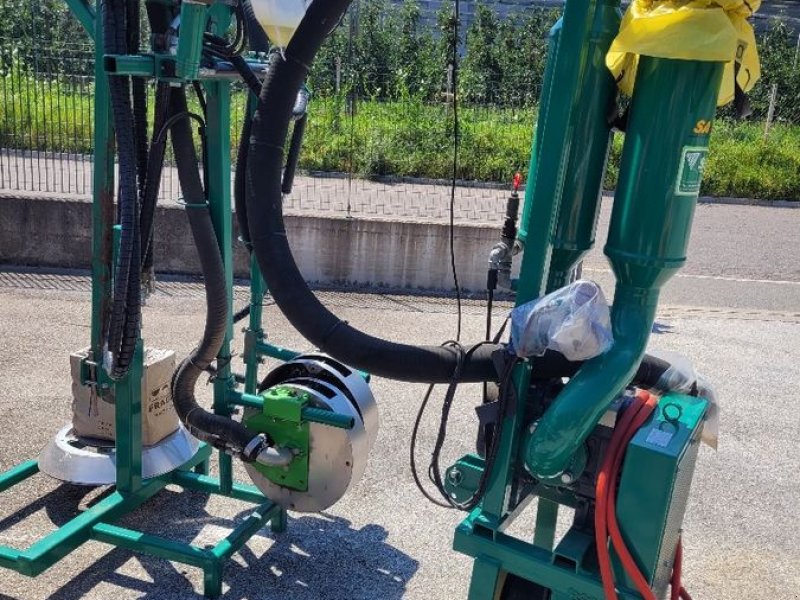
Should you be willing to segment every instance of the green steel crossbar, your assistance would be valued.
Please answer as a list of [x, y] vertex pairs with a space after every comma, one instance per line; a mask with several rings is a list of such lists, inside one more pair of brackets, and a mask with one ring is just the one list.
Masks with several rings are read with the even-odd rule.
[[261, 341], [256, 343], [255, 348], [257, 354], [263, 356], [274, 358], [285, 361], [291, 361], [302, 353], [266, 342]]
[[225, 495], [234, 499], [258, 504], [264, 502], [266, 498], [255, 486], [235, 482], [234, 481], [229, 492], [223, 493], [221, 489], [219, 480], [204, 474], [196, 473], [188, 471], [180, 470], [172, 473], [172, 483], [188, 489], [211, 494]]
[[32, 476], [39, 472], [38, 461], [34, 460], [28, 460], [0, 475], [0, 493]]
[[225, 561], [241, 548], [246, 541], [274, 517], [279, 516], [281, 511], [281, 507], [270, 501], [269, 501], [257, 507], [232, 531], [216, 545], [211, 550], [212, 555], [219, 561]]
[[21, 552], [19, 550], [5, 546], [0, 546], [0, 566], [11, 569], [16, 569], [20, 561]]
[[[308, 422], [316, 423], [343, 429], [352, 429], [355, 424], [355, 419], [350, 416], [329, 410], [306, 406], [302, 408], [301, 413], [302, 419]], [[260, 410], [263, 408], [264, 400], [261, 396], [233, 391], [229, 393], [229, 403], [232, 404]]]
[[[489, 531], [479, 527], [472, 528], [469, 517], [457, 528], [454, 541], [454, 549], [476, 559], [474, 569], [469, 598], [494, 598], [498, 580], [502, 572], [510, 573], [531, 581], [547, 581], [550, 588], [561, 590], [569, 590], [570, 598], [584, 598], [591, 599], [604, 597], [602, 584], [594, 574], [582, 573], [569, 566], [557, 564], [552, 553], [548, 551], [508, 535], [498, 532], [488, 535]], [[640, 595], [617, 585], [619, 600], [642, 600]]]
[[[117, 491], [75, 517], [57, 530], [42, 538], [25, 550], [0, 545], [0, 567], [8, 568], [28, 576], [38, 575], [90, 539], [201, 568], [205, 571], [205, 594], [212, 597], [221, 594], [222, 565], [268, 522], [276, 533], [286, 529], [286, 514], [279, 506], [270, 501], [254, 486], [235, 482], [227, 489], [219, 479], [191, 471], [207, 462], [212, 450], [210, 446], [202, 444], [197, 453], [179, 469], [144, 482], [134, 493]], [[258, 504], [251, 513], [224, 538], [209, 550], [129, 529], [110, 523], [141, 505], [171, 483], [206, 493], [222, 495], [238, 500]], [[0, 490], [6, 490], [39, 472], [37, 462], [32, 460], [21, 464], [0, 475]]]
[[[32, 577], [39, 574], [91, 539], [203, 568], [206, 596], [218, 596], [222, 590], [222, 564], [268, 521], [274, 533], [286, 530], [287, 512], [267, 499], [256, 487], [233, 481], [232, 456], [219, 452], [219, 479], [207, 476], [212, 448], [203, 443], [192, 458], [175, 471], [147, 480], [142, 479], [141, 401], [144, 343], [140, 336], [129, 374], [118, 382], [104, 378], [100, 367], [92, 375], [100, 393], [115, 392], [116, 472], [114, 492], [24, 550], [0, 545], [0, 566]], [[231, 195], [230, 122], [230, 74], [212, 69], [199, 69], [199, 45], [208, 22], [214, 34], [222, 36], [230, 25], [232, 9], [225, 3], [183, 5], [179, 56], [146, 54], [105, 56], [103, 45], [103, 19], [88, 0], [64, 0], [95, 43], [94, 163], [93, 168], [91, 350], [87, 365], [98, 363], [103, 353], [104, 338], [110, 312], [114, 258], [114, 161], [115, 149], [108, 84], [109, 75], [120, 74], [152, 78], [168, 71], [166, 63], [178, 61], [179, 70], [167, 78], [186, 83], [200, 78], [207, 97], [206, 123], [207, 147], [207, 200], [224, 267], [228, 305], [233, 306], [233, 244]], [[171, 483], [210, 494], [218, 494], [258, 505], [252, 512], [212, 549], [204, 549], [117, 526], [113, 522], [140, 506]], [[245, 354], [247, 370], [243, 378], [231, 372], [232, 315], [229, 311], [225, 338], [217, 358], [219, 369], [214, 380], [214, 413], [229, 417], [241, 394], [235, 390], [238, 380], [244, 379], [246, 394], [257, 393], [258, 367], [264, 355], [288, 361], [299, 353], [271, 344], [252, 345]], [[251, 284], [251, 330], [263, 336], [261, 304], [266, 288], [254, 262], [256, 276]], [[37, 461], [30, 460], [0, 474], [0, 493], [40, 472]], [[315, 416], [337, 426], [347, 426], [338, 415]], [[257, 99], [251, 94], [248, 111], [254, 112]], [[252, 66], [263, 68], [263, 61]]]
[[204, 569], [216, 560], [209, 550], [191, 545], [177, 542], [157, 536], [106, 523], [99, 523], [93, 527], [91, 538], [97, 541], [139, 552], [143, 552], [172, 561], [179, 562]]

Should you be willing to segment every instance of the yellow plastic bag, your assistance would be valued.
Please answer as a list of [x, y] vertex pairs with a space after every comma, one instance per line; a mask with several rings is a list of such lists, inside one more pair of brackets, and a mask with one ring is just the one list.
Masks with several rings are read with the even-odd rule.
[[735, 92], [734, 78], [743, 92], [749, 91], [760, 77], [760, 65], [753, 28], [746, 19], [759, 9], [762, 0], [633, 0], [623, 18], [618, 36], [613, 42], [606, 57], [606, 64], [617, 80], [620, 90], [629, 95], [633, 90], [639, 55], [676, 59], [727, 62], [717, 105], [721, 106], [733, 101]]

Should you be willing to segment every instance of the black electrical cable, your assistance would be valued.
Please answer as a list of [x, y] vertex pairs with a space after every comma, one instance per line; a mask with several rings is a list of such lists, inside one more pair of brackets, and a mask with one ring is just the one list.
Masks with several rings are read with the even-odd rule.
[[161, 181], [166, 149], [166, 139], [155, 134], [163, 129], [166, 122], [170, 116], [170, 100], [172, 88], [169, 83], [159, 82], [156, 86], [153, 130], [154, 134], [150, 142], [146, 177], [141, 206], [140, 227], [142, 234], [142, 269], [145, 273], [152, 268], [154, 260], [153, 239], [155, 212]]
[[450, 195], [449, 245], [451, 268], [456, 295], [457, 315], [456, 341], [460, 341], [462, 325], [462, 314], [461, 291], [458, 278], [455, 255], [454, 215], [455, 211], [455, 200], [458, 166], [459, 132], [458, 103], [458, 81], [457, 77], [458, 67], [458, 56], [460, 9], [460, 0], [454, 0], [453, 40], [452, 45], [451, 66], [453, 93], [452, 99], [453, 107], [453, 152], [452, 175]]
[[[250, 234], [247, 216], [246, 197], [246, 175], [250, 142], [252, 114], [255, 110], [260, 89], [248, 95], [247, 102], [240, 135], [235, 168], [233, 190], [235, 212], [239, 230], [239, 235], [246, 247], [250, 252]], [[263, 53], [269, 52], [270, 44], [268, 37], [256, 19], [251, 3], [246, 0], [242, 3], [247, 35], [247, 43], [250, 50], [254, 52]]]
[[204, 42], [213, 44], [221, 54], [228, 56], [241, 53], [244, 50], [246, 41], [246, 24], [244, 11], [241, 0], [234, 5], [233, 13], [235, 17], [236, 27], [233, 41], [229, 43], [227, 40], [209, 32], [204, 33]]
[[252, 93], [257, 96], [260, 92], [261, 88], [261, 83], [258, 78], [242, 56], [234, 54], [234, 55], [223, 54], [212, 47], [205, 47], [206, 52], [215, 57], [227, 60], [239, 74]]
[[460, 357], [444, 398], [437, 436], [428, 469], [428, 477], [445, 502], [434, 497], [425, 488], [420, 479], [416, 461], [416, 449], [421, 421], [435, 385], [429, 386], [415, 420], [410, 443], [410, 461], [412, 476], [417, 487], [428, 500], [441, 507], [470, 510], [476, 506], [484, 496], [489, 476], [493, 468], [502, 431], [502, 423], [509, 407], [511, 377], [514, 365], [518, 363], [516, 358], [508, 360], [500, 377], [500, 407], [497, 428], [489, 447], [482, 474], [475, 492], [467, 502], [456, 502], [447, 492], [442, 477], [440, 457], [447, 435], [447, 427], [457, 387], [460, 382], [460, 373], [471, 352], [476, 351], [476, 346], [467, 351], [456, 341], [445, 342], [458, 351]]
[[235, 313], [234, 314], [232, 320], [235, 325], [237, 323], [249, 316], [251, 307], [249, 303]]
[[159, 131], [157, 137], [158, 140], [165, 140], [168, 131], [172, 128], [174, 133], [174, 124], [179, 121], [185, 119], [191, 119], [196, 121], [201, 129], [205, 129], [205, 122], [200, 115], [190, 112], [188, 109], [171, 115], [167, 120]]
[[195, 80], [192, 84], [198, 104], [199, 104], [204, 121], [207, 119], [207, 104], [203, 90], [201, 85], [199, 81]]

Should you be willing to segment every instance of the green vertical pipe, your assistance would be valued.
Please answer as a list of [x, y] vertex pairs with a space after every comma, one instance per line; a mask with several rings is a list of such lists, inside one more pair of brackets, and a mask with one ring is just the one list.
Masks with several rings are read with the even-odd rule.
[[605, 251], [620, 283], [635, 287], [660, 287], [684, 265], [699, 189], [699, 179], [692, 174], [702, 176], [722, 73], [721, 63], [675, 60], [641, 57], [637, 74], [635, 94], [631, 104], [618, 184]]
[[142, 486], [142, 414], [141, 405], [142, 383], [144, 375], [143, 362], [143, 342], [141, 337], [137, 343], [130, 369], [124, 378], [115, 384], [115, 434], [116, 456], [116, 489], [123, 493], [136, 493]]
[[541, 548], [549, 552], [553, 550], [557, 525], [559, 504], [544, 497], [539, 497], [537, 502], [536, 515], [536, 522], [533, 542], [534, 546]]
[[111, 282], [112, 227], [114, 222], [114, 142], [107, 75], [103, 69], [103, 18], [99, 14], [94, 18], [95, 60], [94, 114], [94, 132], [92, 227], [92, 258], [91, 263], [92, 283], [91, 336], [92, 359], [101, 362], [105, 329], [110, 308]]
[[176, 55], [176, 73], [177, 77], [188, 80], [197, 79], [202, 51], [204, 34], [207, 17], [207, 3], [194, 0], [182, 0], [180, 14], [180, 32]]
[[487, 484], [478, 519], [482, 525], [495, 529], [499, 527], [508, 509], [508, 493], [517, 470], [517, 456], [520, 436], [517, 434], [524, 424], [524, 416], [527, 403], [527, 395], [530, 383], [530, 370], [526, 364], [514, 370], [513, 377], [513, 384], [515, 389], [516, 406], [504, 418], [497, 452], [494, 465], [488, 476]]
[[576, 454], [614, 398], [629, 384], [645, 350], [656, 311], [660, 289], [685, 261], [690, 232], [723, 70], [722, 63], [641, 57], [631, 105], [618, 185], [605, 252], [618, 279], [611, 316], [615, 343], [608, 352], [585, 363], [550, 406], [527, 441], [525, 451], [526, 466], [535, 477], [547, 480], [569, 470]]
[[[266, 291], [266, 287], [255, 254], [251, 252], [250, 259], [250, 308], [248, 334], [251, 338], [253, 343], [247, 345], [245, 352], [244, 361], [246, 366], [245, 375], [245, 392], [249, 394], [256, 394], [258, 385], [258, 371], [260, 363], [260, 357], [255, 344], [263, 339], [262, 319], [263, 315], [263, 299]], [[246, 112], [245, 119], [252, 119], [258, 103], [257, 97], [250, 92], [247, 97]]]
[[593, 246], [602, 193], [602, 187], [612, 134], [609, 122], [609, 110], [616, 98], [616, 84], [605, 63], [606, 54], [619, 29], [621, 18], [618, 1], [612, 0], [598, 3], [588, 41], [588, 55], [580, 82], [578, 97], [579, 111], [574, 115], [571, 148], [567, 160], [567, 169], [553, 241], [553, 247], [547, 288], [548, 292], [567, 285], [574, 267]]
[[[231, 197], [230, 124], [230, 85], [228, 81], [204, 81], [207, 101], [207, 121], [206, 125], [208, 160], [208, 188], [207, 192], [212, 222], [216, 233], [224, 267], [229, 311], [225, 337], [217, 358], [218, 370], [214, 382], [213, 399], [213, 409], [216, 414], [230, 416], [232, 411], [228, 401], [228, 394], [234, 387], [234, 381], [231, 375], [231, 342], [233, 331], [232, 315], [233, 297], [233, 233]], [[233, 479], [231, 455], [219, 452], [220, 484], [223, 493], [228, 494], [231, 489]]]
[[529, 165], [521, 217], [519, 222], [517, 239], [524, 245], [526, 241], [530, 224], [530, 215], [534, 193], [536, 177], [538, 170], [539, 157], [544, 125], [547, 119], [549, 104], [553, 82], [553, 73], [555, 62], [554, 58], [558, 51], [560, 37], [564, 18], [560, 18], [551, 29], [548, 38], [548, 59], [545, 65], [536, 126], [533, 135]]
[[567, 160], [572, 147], [573, 117], [582, 109], [577, 104], [581, 77], [588, 59], [588, 44], [598, 0], [569, 0], [566, 5], [561, 29], [557, 34], [557, 46], [547, 59], [552, 63], [552, 82], [541, 101], [542, 110], [537, 127], [538, 152], [533, 150], [532, 162], [536, 162], [534, 172], [529, 174], [523, 211], [525, 219], [523, 226], [526, 236], [517, 294], [517, 305], [542, 295], [545, 290], [551, 257], [553, 232], [566, 175]]

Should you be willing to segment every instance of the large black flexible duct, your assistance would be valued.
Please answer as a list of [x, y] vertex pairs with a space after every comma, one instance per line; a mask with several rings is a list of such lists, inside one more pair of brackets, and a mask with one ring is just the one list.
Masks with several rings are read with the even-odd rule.
[[[298, 269], [289, 246], [282, 215], [281, 174], [284, 148], [296, 95], [323, 40], [340, 20], [350, 0], [313, 1], [284, 54], [275, 56], [263, 84], [258, 108], [252, 123], [245, 194], [250, 241], [275, 302], [292, 325], [307, 339], [325, 352], [351, 366], [382, 376], [411, 382], [444, 383], [452, 378], [458, 359], [458, 352], [450, 347], [413, 346], [391, 342], [365, 334], [339, 318], [322, 305], [307, 285]], [[491, 356], [501, 346], [485, 343], [473, 352], [463, 367], [461, 380], [476, 382], [498, 379]], [[542, 357], [533, 358], [533, 378], [540, 379], [571, 376], [578, 370], [580, 363], [571, 363], [558, 353], [549, 352]], [[645, 387], [653, 386], [670, 365], [664, 361], [646, 355], [632, 383]]]
[[[305, 337], [322, 350], [351, 366], [369, 371], [374, 374], [407, 381], [446, 382], [452, 378], [458, 356], [455, 350], [443, 347], [419, 347], [391, 342], [368, 335], [352, 327], [325, 308], [307, 286], [292, 256], [283, 223], [281, 186], [284, 148], [295, 99], [316, 53], [326, 36], [340, 20], [349, 4], [348, 0], [313, 1], [284, 54], [275, 55], [263, 84], [258, 108], [253, 121], [247, 168], [246, 203], [250, 240], [261, 270], [270, 287], [271, 295], [292, 325]], [[497, 378], [490, 355], [498, 346], [487, 345], [477, 349], [463, 371], [463, 381], [483, 381]]]
[[[206, 320], [202, 340], [180, 365], [173, 376], [172, 387], [173, 402], [179, 417], [193, 435], [215, 446], [241, 455], [246, 460], [253, 460], [261, 448], [263, 437], [230, 418], [208, 412], [197, 404], [194, 393], [197, 381], [216, 357], [224, 340], [228, 315], [227, 290], [223, 263], [198, 169], [198, 160], [192, 138], [189, 118], [175, 120], [171, 128], [172, 142], [182, 193], [187, 204], [186, 213], [197, 250], [204, 281], [206, 297]], [[171, 113], [175, 115], [188, 113], [184, 89], [172, 89]]]

